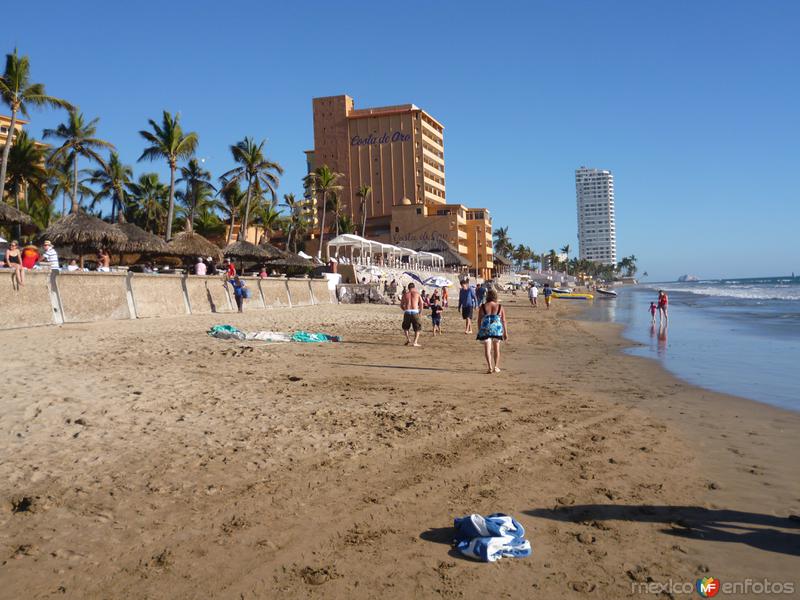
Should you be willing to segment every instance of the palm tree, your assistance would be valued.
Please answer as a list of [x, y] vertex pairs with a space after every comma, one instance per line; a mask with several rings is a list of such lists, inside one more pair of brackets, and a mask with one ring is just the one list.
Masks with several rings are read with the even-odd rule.
[[60, 155], [68, 155], [73, 170], [72, 181], [72, 213], [79, 209], [78, 187], [78, 158], [82, 156], [95, 161], [104, 169], [106, 163], [97, 151], [102, 148], [115, 149], [112, 143], [95, 137], [99, 118], [86, 122], [83, 114], [75, 110], [70, 110], [67, 122], [61, 124], [55, 129], [44, 129], [43, 138], [57, 138], [63, 141], [62, 145], [54, 150], [50, 160], [57, 160]]
[[229, 181], [222, 176], [220, 179], [220, 190], [219, 195], [221, 199], [218, 206], [228, 217], [229, 225], [226, 244], [231, 244], [236, 216], [241, 213], [245, 200], [245, 194], [240, 188], [238, 181]]
[[291, 246], [292, 238], [295, 234], [298, 228], [299, 220], [301, 217], [301, 204], [296, 199], [294, 193], [288, 193], [283, 196], [284, 202], [281, 206], [288, 209], [287, 224], [287, 231], [286, 246], [288, 250]]
[[328, 165], [322, 165], [310, 173], [304, 178], [304, 182], [309, 192], [311, 197], [318, 195], [320, 196], [318, 206], [322, 206], [322, 214], [320, 232], [320, 238], [318, 256], [321, 259], [324, 240], [325, 216], [327, 211], [327, 202], [329, 194], [339, 192], [343, 187], [337, 183], [345, 175], [332, 171]]
[[[20, 210], [20, 194], [24, 191], [25, 199], [24, 212], [28, 213], [30, 208], [29, 200], [31, 191], [35, 199], [50, 203], [47, 187], [49, 180], [49, 174], [44, 165], [45, 161], [45, 151], [43, 147], [28, 137], [26, 131], [20, 131], [9, 154], [7, 175], [8, 181], [11, 186], [16, 208]], [[17, 238], [21, 237], [21, 226], [17, 226]]]
[[9, 129], [0, 164], [0, 201], [3, 201], [9, 153], [14, 142], [14, 134], [17, 122], [17, 114], [21, 113], [25, 117], [29, 116], [28, 107], [39, 106], [48, 106], [72, 109], [72, 105], [64, 100], [46, 95], [43, 83], [30, 83], [30, 64], [27, 56], [18, 56], [16, 48], [13, 53], [6, 55], [6, 63], [4, 72], [0, 80], [0, 99], [11, 108], [11, 118]]
[[151, 145], [145, 148], [138, 161], [147, 160], [166, 159], [170, 169], [170, 179], [168, 203], [168, 212], [165, 237], [166, 241], [170, 241], [172, 234], [172, 223], [174, 216], [175, 176], [178, 160], [190, 157], [194, 154], [198, 145], [198, 135], [194, 132], [184, 133], [179, 123], [180, 117], [179, 113], [173, 117], [168, 111], [163, 111], [162, 121], [160, 125], [150, 118], [148, 122], [153, 131], [142, 130], [138, 133]]
[[562, 246], [560, 250], [561, 252], [566, 254], [567, 257], [566, 262], [566, 273], [569, 274], [569, 255], [571, 248], [569, 244], [565, 244], [567, 245]]
[[338, 193], [333, 191], [328, 202], [327, 210], [331, 212], [335, 223], [337, 238], [340, 233], [340, 221], [345, 207], [340, 198]]
[[100, 187], [95, 194], [96, 199], [110, 198], [112, 203], [111, 216], [112, 221], [116, 219], [120, 222], [124, 222], [124, 213], [123, 208], [126, 202], [126, 188], [132, 181], [133, 171], [130, 166], [123, 164], [118, 154], [112, 151], [107, 162], [99, 169], [94, 170], [90, 175], [89, 182]]
[[341, 214], [337, 220], [337, 228], [340, 232], [344, 234], [353, 233], [356, 227], [352, 220], [350, 216], [346, 214]]
[[195, 213], [199, 205], [208, 200], [216, 190], [211, 182], [211, 175], [210, 171], [203, 169], [198, 160], [193, 158], [188, 161], [186, 166], [180, 168], [181, 176], [177, 181], [186, 183], [186, 188], [182, 195], [182, 198], [186, 207], [186, 227], [187, 231], [192, 231], [194, 222]]
[[267, 204], [263, 204], [257, 208], [257, 218], [259, 223], [263, 229], [263, 235], [260, 241], [269, 241], [271, 231], [275, 231], [283, 227], [283, 217], [276, 207], [268, 203]]
[[134, 203], [129, 204], [129, 221], [134, 222], [147, 230], [157, 234], [161, 233], [165, 217], [168, 213], [168, 209], [164, 205], [168, 192], [166, 185], [161, 183], [157, 173], [147, 173], [140, 175], [136, 183], [129, 183], [127, 186]]
[[494, 247], [495, 253], [508, 258], [513, 250], [513, 245], [508, 234], [508, 227], [494, 229]]
[[372, 190], [371, 186], [367, 185], [362, 185], [356, 193], [357, 197], [361, 198], [362, 225], [361, 232], [361, 236], [365, 237], [366, 218], [367, 210], [366, 211], [367, 201], [368, 197], [372, 194]]
[[194, 226], [194, 230], [199, 234], [205, 237], [221, 235], [224, 231], [225, 225], [215, 210], [218, 201], [203, 203], [196, 207], [196, 211]]
[[551, 249], [548, 254], [549, 264], [549, 270], [553, 271], [557, 270], [558, 257], [555, 249]]
[[272, 202], [276, 203], [276, 189], [279, 184], [279, 175], [283, 175], [283, 169], [279, 164], [271, 161], [265, 157], [263, 149], [266, 141], [264, 140], [257, 144], [253, 139], [247, 137], [229, 148], [233, 158], [240, 166], [225, 173], [223, 177], [229, 180], [229, 186], [235, 182], [246, 181], [247, 183], [244, 213], [240, 227], [238, 240], [246, 240], [246, 232], [248, 224], [251, 199], [254, 185], [258, 184], [271, 194]]

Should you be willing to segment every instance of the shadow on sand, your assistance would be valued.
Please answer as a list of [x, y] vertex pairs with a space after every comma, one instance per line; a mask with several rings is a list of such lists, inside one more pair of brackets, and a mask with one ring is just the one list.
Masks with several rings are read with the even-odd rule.
[[389, 365], [354, 363], [350, 364], [344, 363], [333, 363], [339, 366], [346, 366], [350, 367], [355, 366], [359, 367], [393, 369], [410, 370], [432, 371], [436, 371], [458, 373], [463, 373], [463, 371], [445, 368], [428, 367], [401, 365]]
[[454, 544], [455, 528], [451, 527], [441, 527], [437, 528], [431, 528], [423, 532], [419, 536], [420, 539], [429, 542], [442, 544], [450, 546], [448, 553], [449, 556], [470, 562], [475, 562], [475, 561], [463, 555], [456, 549]]
[[722, 509], [710, 509], [688, 506], [614, 505], [593, 504], [572, 506], [554, 509], [535, 509], [524, 511], [527, 515], [554, 520], [571, 522], [613, 520], [661, 523], [667, 526], [660, 532], [674, 536], [707, 541], [739, 543], [763, 550], [791, 555], [800, 556], [800, 522], [793, 519], [762, 514]]

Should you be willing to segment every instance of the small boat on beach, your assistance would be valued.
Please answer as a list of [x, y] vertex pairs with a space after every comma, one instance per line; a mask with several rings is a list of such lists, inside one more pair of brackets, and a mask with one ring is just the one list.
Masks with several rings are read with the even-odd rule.
[[585, 300], [591, 300], [595, 297], [591, 294], [587, 293], [565, 293], [554, 291], [552, 297], [560, 299]]
[[604, 289], [599, 289], [600, 288], [596, 289], [597, 294], [598, 292], [603, 298], [603, 296], [608, 297], [617, 297], [618, 293], [616, 291]]

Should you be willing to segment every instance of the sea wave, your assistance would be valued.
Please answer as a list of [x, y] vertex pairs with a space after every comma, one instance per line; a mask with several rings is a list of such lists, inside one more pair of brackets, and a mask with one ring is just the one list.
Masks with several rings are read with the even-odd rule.
[[747, 300], [767, 300], [800, 301], [800, 286], [795, 285], [775, 286], [763, 286], [723, 284], [713, 285], [693, 284], [695, 285], [677, 286], [662, 285], [658, 287], [668, 292], [683, 292], [698, 295], [731, 298], [737, 298]]

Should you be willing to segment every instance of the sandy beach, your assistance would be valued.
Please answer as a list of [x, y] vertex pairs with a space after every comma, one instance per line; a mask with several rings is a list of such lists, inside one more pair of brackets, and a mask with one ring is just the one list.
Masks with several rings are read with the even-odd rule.
[[[798, 470], [800, 415], [693, 387], [674, 378], [654, 362], [620, 353], [626, 345], [613, 325], [577, 321], [575, 306], [557, 300], [553, 310], [531, 309], [524, 296], [505, 297], [512, 340], [503, 348], [502, 373], [486, 376], [480, 347], [451, 308], [445, 313], [443, 337], [431, 338], [428, 319], [420, 350], [403, 346], [398, 307], [349, 305], [46, 327], [0, 332], [5, 373], [0, 424], [0, 598], [417, 598], [645, 598], [643, 584], [691, 583], [706, 575], [729, 581], [791, 582], [800, 590], [800, 522], [787, 517], [800, 514]], [[453, 517], [498, 511], [513, 514], [525, 525], [534, 550], [530, 558], [485, 565], [458, 557], [448, 545]], [[225, 322], [247, 330], [311, 330], [343, 335], [341, 344], [272, 344], [216, 340], [205, 335], [209, 326]]]

